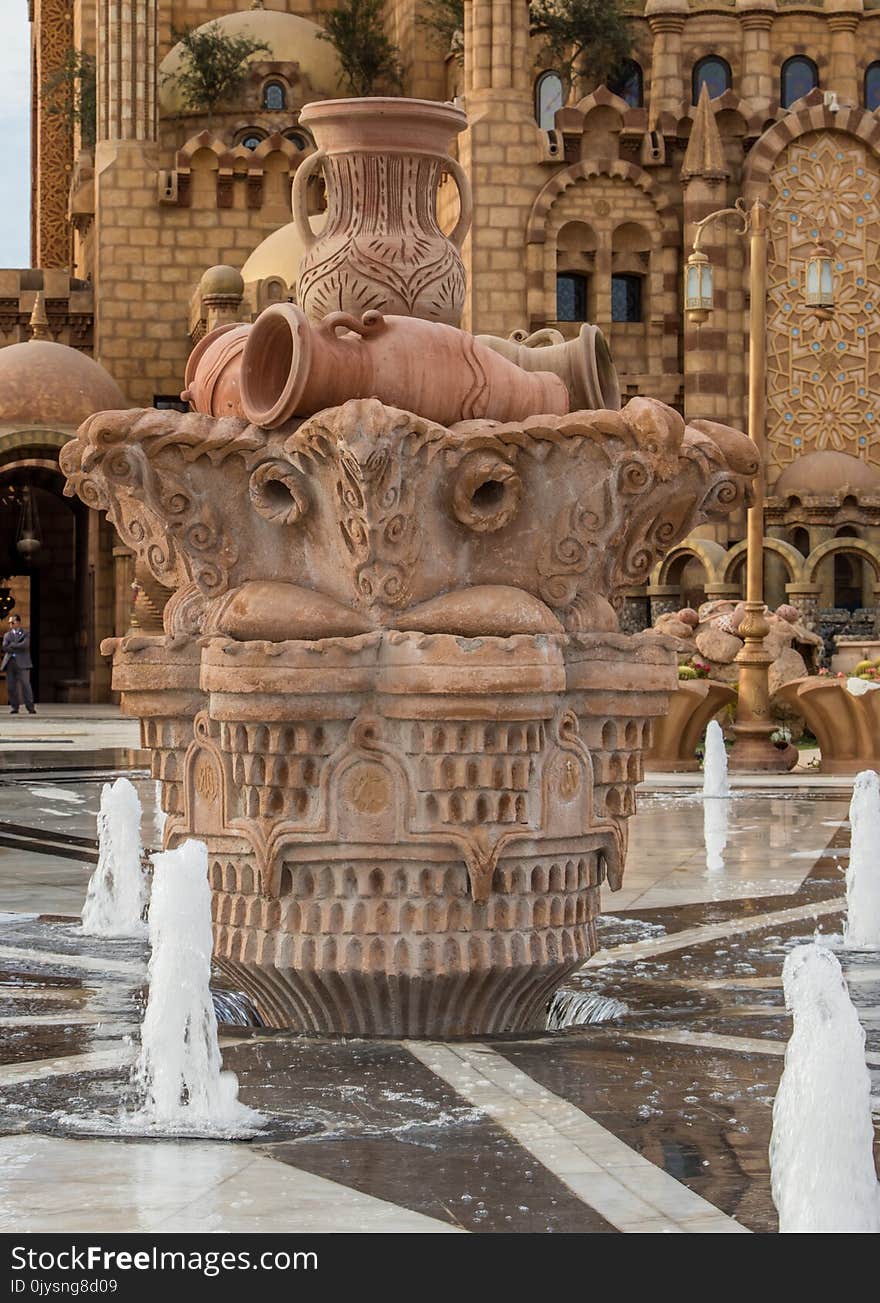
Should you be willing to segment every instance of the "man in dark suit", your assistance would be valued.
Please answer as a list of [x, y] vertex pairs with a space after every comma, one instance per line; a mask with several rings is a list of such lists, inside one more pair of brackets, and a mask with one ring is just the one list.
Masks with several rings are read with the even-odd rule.
[[22, 700], [30, 714], [36, 714], [30, 680], [30, 672], [33, 667], [30, 651], [30, 633], [22, 627], [20, 616], [14, 612], [9, 615], [9, 629], [2, 637], [2, 668], [6, 675], [9, 701], [11, 714], [18, 714]]

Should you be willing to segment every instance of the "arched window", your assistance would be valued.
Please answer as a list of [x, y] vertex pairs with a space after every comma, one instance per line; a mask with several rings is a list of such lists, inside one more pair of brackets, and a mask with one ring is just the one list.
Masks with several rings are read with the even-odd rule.
[[783, 108], [787, 108], [818, 86], [819, 81], [817, 65], [809, 57], [797, 55], [788, 59], [782, 65], [780, 77], [780, 103]]
[[587, 276], [573, 273], [559, 273], [556, 278], [557, 288], [557, 320], [565, 322], [580, 322], [586, 320], [587, 306]]
[[238, 143], [246, 148], [250, 150], [256, 150], [264, 138], [264, 136], [253, 130], [244, 132]]
[[285, 133], [285, 137], [293, 143], [299, 150], [306, 150], [312, 147], [313, 142], [309, 136], [303, 131], [290, 131]]
[[642, 322], [642, 287], [643, 277], [637, 274], [624, 273], [612, 275], [611, 282], [611, 294], [612, 322]]
[[628, 59], [623, 61], [608, 80], [608, 89], [625, 101], [630, 107], [637, 108], [644, 107], [644, 91], [643, 74], [641, 66], [633, 60]]
[[864, 102], [866, 110], [873, 111], [880, 107], [880, 61], [875, 61], [869, 65], [865, 72], [864, 81]]
[[564, 99], [564, 89], [562, 79], [555, 71], [548, 71], [541, 74], [535, 85], [535, 115], [539, 126], [544, 130], [553, 130], [556, 112], [563, 107]]
[[263, 108], [268, 111], [283, 111], [286, 107], [286, 89], [280, 81], [270, 81], [263, 88]]
[[729, 64], [722, 57], [715, 55], [709, 55], [697, 61], [693, 68], [692, 79], [692, 98], [695, 105], [699, 100], [702, 86], [706, 84], [710, 98], [714, 99], [724, 94], [732, 85], [732, 76]]

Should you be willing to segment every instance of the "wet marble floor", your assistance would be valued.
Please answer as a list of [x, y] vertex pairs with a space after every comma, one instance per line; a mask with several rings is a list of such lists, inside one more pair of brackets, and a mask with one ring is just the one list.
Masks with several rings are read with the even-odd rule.
[[[692, 789], [646, 784], [634, 822], [624, 889], [604, 899], [600, 951], [568, 984], [569, 999], [606, 1000], [607, 1021], [526, 1036], [447, 1044], [306, 1038], [238, 1027], [222, 1027], [223, 1062], [240, 1076], [241, 1098], [265, 1116], [265, 1128], [249, 1142], [135, 1139], [121, 1135], [117, 1117], [131, 1104], [129, 1078], [144, 1001], [146, 953], [143, 944], [83, 938], [76, 921], [95, 858], [95, 819], [102, 781], [120, 771], [132, 775], [145, 803], [145, 839], [155, 838], [153, 791], [135, 746], [121, 746], [114, 720], [73, 758], [57, 747], [41, 756], [23, 747], [0, 771], [0, 1232], [66, 1231], [500, 1233], [766, 1233], [776, 1231], [767, 1157], [772, 1105], [790, 1025], [782, 1000], [780, 971], [787, 949], [819, 932], [839, 933], [848, 848], [847, 788], [787, 781], [771, 789], [747, 788], [709, 815]], [[880, 955], [844, 959], [850, 990], [866, 1029], [869, 1066], [880, 1098]]]

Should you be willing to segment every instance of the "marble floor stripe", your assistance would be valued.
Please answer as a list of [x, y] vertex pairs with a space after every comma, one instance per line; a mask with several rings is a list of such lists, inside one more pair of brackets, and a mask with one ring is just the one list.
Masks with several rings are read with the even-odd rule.
[[842, 898], [829, 901], [822, 901], [792, 908], [714, 924], [708, 924], [660, 938], [620, 945], [610, 950], [600, 950], [583, 964], [583, 969], [602, 967], [622, 960], [639, 959], [680, 951], [690, 946], [739, 935], [769, 927], [776, 927], [808, 918], [817, 918], [843, 912], [847, 906]]
[[310, 1174], [242, 1145], [195, 1143], [132, 1144], [114, 1141], [89, 1140], [85, 1164], [83, 1142], [29, 1135], [0, 1138], [0, 1230], [20, 1233], [123, 1232], [186, 1233], [461, 1233], [458, 1227], [348, 1188], [343, 1184]]
[[[701, 1048], [725, 1050], [734, 1053], [760, 1054], [782, 1057], [785, 1053], [788, 1042], [759, 1038], [742, 1037], [723, 1034], [670, 1029], [652, 1030], [631, 1030], [627, 1027], [626, 1038], [657, 1041], [671, 1044], [690, 1045]], [[872, 1067], [880, 1067], [880, 1054], [869, 1052], [865, 1056], [867, 1064]]]
[[51, 952], [21, 948], [9, 945], [0, 946], [0, 960], [25, 961], [47, 967], [57, 966], [69, 969], [78, 969], [143, 977], [146, 972], [146, 965], [138, 962], [69, 953]]
[[70, 1075], [87, 1072], [97, 1072], [130, 1064], [136, 1051], [131, 1045], [122, 1045], [111, 1050], [92, 1051], [48, 1060], [34, 1060], [4, 1065], [0, 1065], [0, 1087], [55, 1076]]
[[407, 1049], [475, 1106], [485, 1111], [581, 1199], [621, 1231], [632, 1233], [747, 1233], [751, 1232], [636, 1152], [578, 1108], [549, 1091], [486, 1045], [446, 1045], [429, 1042], [406, 1042]]

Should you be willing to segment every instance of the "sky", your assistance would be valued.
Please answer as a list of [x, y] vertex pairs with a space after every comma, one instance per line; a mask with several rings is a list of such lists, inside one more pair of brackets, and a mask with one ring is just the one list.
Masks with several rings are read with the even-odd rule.
[[30, 61], [29, 48], [30, 36], [27, 0], [0, 0], [0, 138], [4, 143], [0, 179], [0, 268], [22, 268], [30, 266], [30, 123], [29, 100]]

